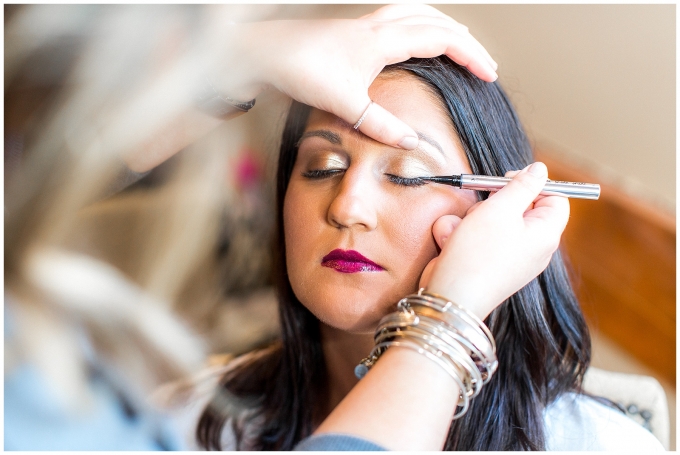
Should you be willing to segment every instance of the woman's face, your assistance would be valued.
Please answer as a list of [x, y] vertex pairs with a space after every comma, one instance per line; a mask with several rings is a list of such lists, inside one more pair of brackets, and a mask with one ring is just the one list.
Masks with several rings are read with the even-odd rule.
[[476, 200], [474, 192], [437, 184], [414, 185], [409, 179], [414, 177], [472, 173], [447, 112], [423, 83], [406, 72], [379, 76], [369, 88], [369, 97], [411, 126], [420, 136], [419, 148], [409, 151], [393, 148], [368, 138], [334, 115], [312, 109], [299, 149], [284, 201], [284, 223], [287, 270], [292, 289], [299, 300], [322, 322], [338, 329], [358, 333], [373, 332], [380, 318], [394, 309], [397, 301], [417, 289], [420, 276], [427, 263], [439, 253], [432, 232], [433, 223], [442, 215], [453, 214], [461, 217]]

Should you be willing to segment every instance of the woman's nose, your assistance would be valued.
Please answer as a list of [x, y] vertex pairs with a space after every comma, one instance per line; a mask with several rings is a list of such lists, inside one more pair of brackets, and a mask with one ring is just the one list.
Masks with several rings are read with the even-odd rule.
[[377, 220], [378, 216], [375, 204], [375, 199], [377, 188], [371, 184], [370, 177], [360, 175], [359, 173], [354, 173], [346, 172], [337, 188], [337, 192], [332, 200], [328, 209], [328, 221], [332, 226], [340, 228], [346, 228], [361, 227], [366, 230], [374, 230], [377, 226]]

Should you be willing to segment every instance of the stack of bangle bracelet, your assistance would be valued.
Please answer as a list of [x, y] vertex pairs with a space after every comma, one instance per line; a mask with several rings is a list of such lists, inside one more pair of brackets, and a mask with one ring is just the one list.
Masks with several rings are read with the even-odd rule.
[[417, 294], [409, 295], [398, 302], [397, 311], [384, 317], [380, 322], [374, 336], [375, 346], [371, 352], [355, 369], [356, 376], [361, 379], [389, 347], [400, 346], [414, 350], [434, 361], [450, 374], [461, 390], [458, 406], [453, 419], [459, 418], [468, 411], [470, 399], [478, 395], [483, 385], [487, 384], [498, 366], [495, 341], [487, 326], [475, 315], [461, 306], [441, 296], [420, 289]]

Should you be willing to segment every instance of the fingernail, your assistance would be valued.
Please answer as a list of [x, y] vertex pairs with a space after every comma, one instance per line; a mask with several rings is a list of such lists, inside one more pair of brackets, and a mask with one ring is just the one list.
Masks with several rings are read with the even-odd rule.
[[537, 176], [538, 177], [543, 177], [547, 176], [547, 168], [545, 164], [541, 162], [536, 162], [534, 163], [528, 167], [527, 171], [533, 175]]
[[418, 145], [419, 141], [417, 137], [410, 136], [406, 136], [400, 141], [398, 145], [403, 149], [410, 150], [415, 149]]

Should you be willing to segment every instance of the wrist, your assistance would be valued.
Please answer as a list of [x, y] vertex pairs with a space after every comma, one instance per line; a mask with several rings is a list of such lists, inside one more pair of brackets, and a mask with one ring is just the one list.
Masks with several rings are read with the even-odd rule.
[[471, 398], [478, 396], [483, 386], [488, 383], [498, 367], [494, 337], [488, 328], [480, 318], [459, 304], [445, 297], [421, 289], [418, 293], [409, 295], [398, 302], [396, 311], [383, 317], [376, 328], [374, 337], [375, 345], [369, 354], [355, 368], [355, 375], [361, 380], [375, 366], [380, 364], [380, 357], [391, 349], [402, 347], [413, 351], [430, 361], [451, 377], [459, 390], [459, 401], [452, 419], [460, 418], [468, 411]]
[[457, 303], [473, 313], [483, 321], [495, 306], [489, 298], [484, 295], [487, 288], [473, 285], [469, 282], [459, 284], [450, 282], [450, 280], [440, 279], [434, 275], [425, 288], [429, 292], [443, 296]]
[[255, 104], [256, 98], [246, 101], [236, 99], [227, 94], [221, 93], [216, 89], [207, 76], [204, 76], [198, 83], [199, 87], [195, 98], [196, 106], [205, 113], [213, 117], [224, 119], [228, 119], [242, 113], [248, 112]]

